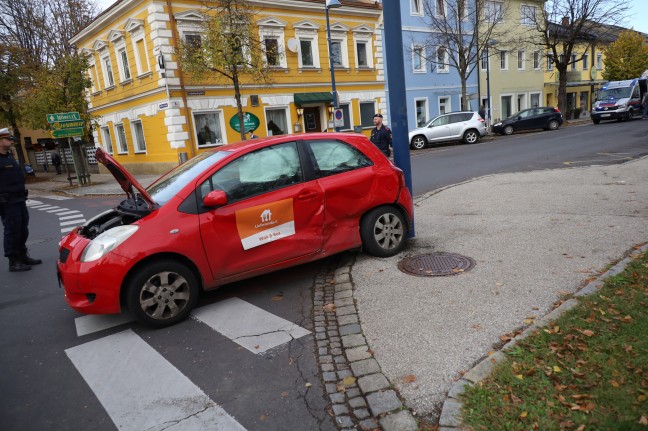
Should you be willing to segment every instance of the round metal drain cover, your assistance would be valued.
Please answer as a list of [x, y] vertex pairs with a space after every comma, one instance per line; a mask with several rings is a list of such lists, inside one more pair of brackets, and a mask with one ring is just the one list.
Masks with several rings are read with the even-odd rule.
[[456, 254], [450, 253], [432, 253], [414, 256], [403, 259], [398, 266], [402, 272], [412, 275], [425, 277], [430, 276], [445, 276], [456, 275], [474, 268], [475, 263], [471, 258]]

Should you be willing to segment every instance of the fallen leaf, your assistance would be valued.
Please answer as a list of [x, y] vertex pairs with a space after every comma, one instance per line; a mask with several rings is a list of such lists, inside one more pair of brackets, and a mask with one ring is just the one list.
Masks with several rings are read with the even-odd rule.
[[266, 414], [265, 414], [261, 416], [260, 417], [259, 419], [263, 421], [265, 421], [270, 417]]
[[625, 323], [629, 323], [632, 322], [632, 317], [628, 315], [626, 316], [621, 319], [620, 320]]
[[514, 376], [520, 380], [524, 380], [522, 379], [524, 378], [522, 374], [517, 374], [519, 375]]
[[283, 398], [288, 397], [289, 393], [288, 391], [285, 391], [281, 393], [281, 397]]
[[306, 382], [305, 387], [309, 388], [313, 385], [311, 383], [307, 383]]
[[260, 347], [260, 345], [255, 345], [255, 349], [259, 349]]
[[336, 308], [335, 304], [331, 303], [330, 303], [323, 306], [323, 311], [326, 312], [335, 312]]
[[528, 412], [526, 411], [522, 412], [519, 416], [521, 418], [526, 418], [528, 416]]
[[648, 425], [648, 417], [642, 415], [638, 422], [641, 425]]
[[614, 388], [618, 388], [620, 385], [617, 381], [613, 380], [611, 381], [610, 382], [611, 386], [616, 387]]
[[581, 424], [576, 430], [577, 431], [584, 431], [585, 429], [585, 424]]
[[402, 378], [403, 383], [412, 383], [416, 381], [416, 376], [412, 375], [407, 375]]
[[348, 376], [343, 379], [343, 381], [344, 385], [349, 386], [353, 385], [356, 381], [356, 378], [352, 376]]
[[273, 301], [279, 301], [283, 300], [283, 294], [279, 294], [274, 296], [270, 299]]
[[466, 271], [463, 269], [457, 268], [453, 268], [452, 271], [454, 273], [460, 273]]
[[585, 331], [580, 331], [582, 334], [587, 336], [590, 337], [594, 335], [594, 332], [590, 330], [583, 330]]
[[562, 371], [560, 367], [554, 365], [553, 367], [553, 371], [557, 373], [560, 373]]

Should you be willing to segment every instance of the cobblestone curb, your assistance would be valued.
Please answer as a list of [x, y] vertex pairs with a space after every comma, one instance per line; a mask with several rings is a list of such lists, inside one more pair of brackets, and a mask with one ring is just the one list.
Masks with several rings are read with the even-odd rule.
[[[466, 387], [476, 384], [488, 377], [498, 364], [507, 360], [506, 355], [502, 352], [512, 347], [521, 340], [540, 328], [546, 327], [564, 313], [578, 304], [578, 299], [569, 299], [545, 316], [537, 321], [511, 340], [499, 351], [481, 361], [469, 371], [459, 380], [453, 384], [443, 404], [439, 422], [438, 431], [452, 431], [463, 430], [460, 415], [463, 404], [460, 398]], [[605, 279], [618, 274], [632, 261], [632, 257], [628, 256], [619, 262], [595, 280], [591, 282], [574, 294], [576, 298], [586, 296], [596, 292], [603, 286]], [[629, 254], [642, 253], [648, 250], [648, 244], [644, 244], [640, 249], [634, 250]]]
[[313, 303], [314, 324], [320, 367], [325, 388], [332, 405], [331, 412], [339, 429], [344, 430], [353, 430], [416, 431], [418, 428], [416, 420], [403, 404], [399, 396], [382, 373], [379, 364], [374, 358], [363, 334], [353, 295], [354, 288], [351, 276], [351, 268], [355, 260], [353, 254], [345, 253], [333, 258], [328, 266], [324, 267], [315, 280]]

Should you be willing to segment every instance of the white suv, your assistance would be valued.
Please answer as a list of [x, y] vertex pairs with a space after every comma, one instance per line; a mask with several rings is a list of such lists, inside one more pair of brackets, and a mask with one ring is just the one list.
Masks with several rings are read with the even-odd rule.
[[425, 148], [428, 144], [452, 141], [462, 141], [468, 144], [477, 142], [479, 138], [487, 134], [487, 130], [485, 122], [477, 112], [467, 111], [453, 112], [441, 115], [429, 121], [425, 126], [417, 128], [409, 132], [409, 141], [412, 149], [420, 149]]

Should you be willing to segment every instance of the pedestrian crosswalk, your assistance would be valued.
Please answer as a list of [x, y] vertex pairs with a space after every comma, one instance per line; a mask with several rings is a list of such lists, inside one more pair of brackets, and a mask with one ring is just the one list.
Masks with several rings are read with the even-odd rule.
[[[71, 231], [76, 227], [84, 224], [86, 220], [82, 212], [77, 210], [74, 210], [55, 205], [46, 204], [41, 201], [28, 198], [27, 203], [28, 208], [45, 212], [57, 215], [59, 219], [60, 233], [65, 234]], [[56, 200], [72, 199], [69, 198], [57, 196]], [[53, 199], [53, 196], [48, 196], [47, 199]]]

